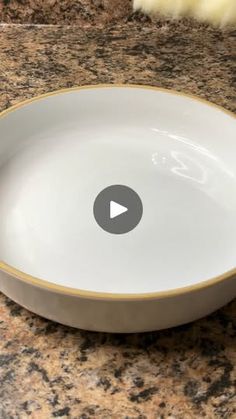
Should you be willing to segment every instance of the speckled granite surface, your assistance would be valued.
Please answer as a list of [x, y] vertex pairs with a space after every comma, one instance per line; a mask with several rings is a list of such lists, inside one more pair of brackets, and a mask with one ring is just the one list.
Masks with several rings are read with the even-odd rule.
[[[166, 331], [139, 335], [111, 335], [83, 332], [59, 325], [40, 318], [26, 311], [0, 294], [0, 419], [43, 418], [63, 417], [86, 419], [147, 419], [236, 418], [236, 301], [207, 318], [189, 325]], [[136, 19], [126, 24], [122, 23], [100, 29], [60, 26], [50, 27], [1, 26], [0, 73], [0, 108], [3, 109], [25, 98], [56, 89], [88, 83], [115, 82], [144, 83], [177, 89], [197, 94], [235, 111], [235, 69], [233, 59], [234, 35], [232, 31], [223, 33], [191, 22], [173, 23], [139, 23]]]
[[0, 305], [0, 418], [51, 418], [56, 417], [114, 419], [208, 418], [235, 418], [236, 412], [235, 398], [236, 362], [235, 338], [236, 328], [236, 302], [207, 318], [189, 325], [166, 331], [137, 335], [112, 335], [78, 331], [42, 319], [24, 310], [1, 295]]
[[236, 31], [226, 31], [222, 32], [193, 22], [179, 22], [148, 24], [135, 22], [127, 24], [110, 25], [100, 29], [94, 28], [82, 29], [77, 26], [2, 26], [1, 30], [0, 93], [0, 107], [4, 108], [25, 98], [60, 88], [73, 86], [81, 84], [126, 82], [156, 85], [193, 93], [210, 100], [231, 110], [236, 110], [235, 95], [235, 83], [236, 65], [234, 59], [236, 36]]
[[52, 24], [66, 24], [100, 25], [118, 21], [119, 20], [126, 20], [132, 18], [132, 0], [62, 0], [0, 0], [0, 21], [16, 23]]

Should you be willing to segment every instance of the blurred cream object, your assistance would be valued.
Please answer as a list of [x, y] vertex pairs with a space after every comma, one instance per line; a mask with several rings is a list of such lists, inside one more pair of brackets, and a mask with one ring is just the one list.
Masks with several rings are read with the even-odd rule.
[[167, 16], [171, 16], [176, 18], [184, 16], [191, 16], [204, 21], [220, 26], [236, 24], [236, 0], [133, 0], [134, 10], [141, 10], [146, 13], [151, 14], [159, 13]]

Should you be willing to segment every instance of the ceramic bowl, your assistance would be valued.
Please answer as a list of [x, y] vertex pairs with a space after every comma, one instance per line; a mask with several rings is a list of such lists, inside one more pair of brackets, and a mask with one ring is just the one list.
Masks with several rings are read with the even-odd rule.
[[[116, 332], [135, 332], [162, 329], [192, 321], [210, 313], [236, 297], [236, 121], [234, 115], [202, 100], [171, 91], [146, 86], [101, 86], [83, 87], [47, 94], [15, 106], [2, 112], [0, 122], [0, 290], [15, 301], [33, 312], [61, 323], [89, 330]], [[124, 185], [133, 189], [140, 197], [143, 207], [142, 217], [138, 225], [126, 234], [111, 234], [100, 227], [95, 219], [93, 211], [94, 202], [99, 193], [110, 185]]]

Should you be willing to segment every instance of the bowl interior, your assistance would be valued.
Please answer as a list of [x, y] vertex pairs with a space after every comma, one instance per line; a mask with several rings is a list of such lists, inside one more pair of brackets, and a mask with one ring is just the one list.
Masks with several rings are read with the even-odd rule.
[[[0, 260], [28, 274], [64, 286], [92, 291], [118, 293], [147, 293], [168, 290], [197, 284], [236, 267], [236, 123], [233, 117], [216, 108], [188, 97], [151, 89], [124, 87], [105, 87], [72, 91], [42, 98], [6, 114], [0, 121]], [[99, 192], [108, 186], [117, 184], [129, 186], [137, 192], [143, 202], [143, 216], [138, 226], [128, 233], [117, 235], [108, 233], [100, 228], [94, 219], [93, 208], [94, 201]]]

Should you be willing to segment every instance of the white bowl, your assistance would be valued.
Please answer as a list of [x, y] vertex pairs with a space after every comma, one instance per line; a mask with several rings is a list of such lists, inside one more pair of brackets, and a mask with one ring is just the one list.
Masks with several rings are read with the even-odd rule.
[[[0, 128], [0, 290], [14, 300], [34, 312], [59, 322], [84, 329], [117, 332], [131, 332], [161, 329], [188, 322], [210, 313], [234, 298], [236, 293], [236, 122], [234, 115], [202, 100], [166, 90], [143, 86], [88, 86], [44, 95], [13, 107], [1, 113]], [[143, 203], [143, 215], [139, 224], [127, 234], [110, 234], [98, 226], [93, 215], [93, 207], [96, 196], [106, 187], [117, 184], [128, 186], [137, 192]]]

